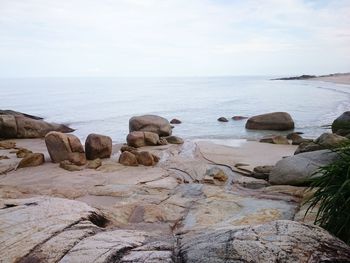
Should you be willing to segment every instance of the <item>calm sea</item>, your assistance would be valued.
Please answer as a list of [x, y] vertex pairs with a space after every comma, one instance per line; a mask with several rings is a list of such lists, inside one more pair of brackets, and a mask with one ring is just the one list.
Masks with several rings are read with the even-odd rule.
[[75, 134], [83, 139], [90, 133], [99, 133], [111, 136], [114, 142], [124, 142], [128, 131], [128, 119], [134, 115], [153, 114], [160, 115], [169, 119], [177, 118], [184, 122], [174, 128], [174, 134], [187, 138], [210, 138], [223, 139], [244, 138], [255, 139], [272, 132], [261, 132], [247, 131], [244, 127], [246, 121], [235, 121], [231, 120], [227, 123], [218, 123], [217, 118], [222, 116], [229, 118], [235, 115], [251, 116], [274, 111], [285, 111], [290, 113], [296, 122], [296, 131], [304, 132], [306, 137], [316, 137], [327, 130], [321, 126], [330, 124], [334, 119], [343, 112], [350, 109], [350, 86], [316, 81], [271, 81], [269, 77], [200, 77], [196, 78], [56, 78], [0, 79], [0, 109], [11, 109], [43, 117], [49, 121], [68, 124], [76, 130]]

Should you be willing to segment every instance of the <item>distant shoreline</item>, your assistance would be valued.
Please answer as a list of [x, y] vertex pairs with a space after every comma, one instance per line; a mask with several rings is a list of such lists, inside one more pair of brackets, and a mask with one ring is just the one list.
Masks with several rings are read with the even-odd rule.
[[329, 82], [340, 84], [343, 84], [350, 85], [350, 73], [336, 73], [334, 74], [322, 75], [318, 76], [314, 75], [303, 75], [299, 76], [287, 77], [272, 79], [273, 80], [313, 80]]

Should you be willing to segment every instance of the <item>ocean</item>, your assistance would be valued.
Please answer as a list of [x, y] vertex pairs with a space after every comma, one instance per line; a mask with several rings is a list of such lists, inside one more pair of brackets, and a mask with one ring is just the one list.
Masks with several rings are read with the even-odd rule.
[[[249, 131], [244, 128], [246, 120], [235, 121], [230, 118], [235, 115], [250, 116], [277, 111], [289, 112], [295, 121], [295, 131], [304, 132], [304, 137], [313, 138], [328, 130], [323, 125], [330, 125], [335, 118], [345, 111], [350, 110], [350, 86], [310, 80], [272, 81], [270, 77], [176, 77], [171, 78], [38, 78], [0, 79], [0, 109], [10, 109], [44, 117], [47, 121], [68, 124], [75, 129], [75, 134], [83, 140], [90, 133], [98, 133], [111, 136], [115, 143], [125, 142], [125, 138], [128, 133], [128, 119], [135, 115], [152, 114], [163, 116], [168, 119], [179, 118], [183, 123], [174, 127], [173, 134], [188, 139], [236, 139], [240, 138], [251, 139], [257, 139], [267, 134], [279, 134], [279, 132], [263, 131]], [[229, 123], [221, 123], [216, 120], [222, 116], [229, 119]]]

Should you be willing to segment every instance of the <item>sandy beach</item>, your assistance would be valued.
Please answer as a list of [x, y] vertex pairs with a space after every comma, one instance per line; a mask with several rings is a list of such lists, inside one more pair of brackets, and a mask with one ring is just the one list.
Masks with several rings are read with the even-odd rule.
[[312, 80], [322, 81], [335, 83], [338, 84], [343, 84], [350, 85], [350, 73], [345, 73], [343, 74], [334, 74], [334, 76], [330, 76], [318, 77], [311, 79]]

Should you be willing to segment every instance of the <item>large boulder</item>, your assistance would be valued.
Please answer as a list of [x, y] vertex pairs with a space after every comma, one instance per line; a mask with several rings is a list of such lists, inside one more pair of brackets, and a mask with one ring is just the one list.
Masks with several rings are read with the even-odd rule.
[[346, 111], [336, 119], [333, 121], [332, 126], [332, 132], [344, 136], [346, 136], [350, 134], [350, 111]]
[[273, 112], [275, 113], [271, 113], [254, 116], [248, 119], [246, 124], [246, 128], [248, 129], [259, 130], [281, 130], [279, 131], [295, 129], [294, 128], [294, 122], [292, 118], [288, 113], [284, 112]]
[[85, 142], [85, 147], [86, 155], [87, 159], [92, 160], [99, 158], [110, 158], [112, 151], [112, 139], [108, 136], [101, 135], [97, 134], [90, 134], [87, 138]]
[[172, 131], [172, 128], [168, 120], [162, 117], [154, 115], [144, 115], [142, 116], [138, 116], [132, 117], [129, 121], [129, 132], [137, 131], [141, 131], [152, 132], [157, 134], [160, 136], [167, 136], [171, 135]]
[[134, 131], [129, 133], [126, 139], [129, 146], [135, 147], [137, 148], [145, 146], [153, 146], [160, 145], [160, 142], [159, 135], [155, 133], [151, 132]]
[[74, 130], [66, 126], [61, 124], [49, 123], [42, 120], [35, 119], [27, 117], [23, 115], [16, 115], [2, 114], [0, 117], [0, 138], [40, 138], [45, 136], [48, 132], [53, 131], [57, 131], [66, 133], [74, 131]]
[[61, 161], [68, 160], [77, 165], [82, 165], [86, 163], [86, 159], [84, 149], [79, 139], [75, 136], [71, 134], [66, 134], [58, 132], [49, 132], [45, 137], [45, 142], [52, 162], [56, 163], [60, 163]]
[[272, 170], [269, 176], [269, 182], [272, 184], [302, 185], [307, 184], [307, 180], [314, 176], [318, 176], [317, 169], [332, 162], [337, 158], [337, 154], [328, 150], [318, 150], [320, 151], [315, 151], [303, 153], [285, 158], [279, 161]]
[[286, 263], [303, 262], [315, 263], [322, 262], [350, 262], [350, 247], [340, 240], [330, 234], [325, 230], [319, 227], [315, 226], [287, 220], [279, 220], [256, 226], [247, 225], [240, 227], [223, 228], [218, 230], [205, 230], [201, 232], [193, 234], [190, 233], [179, 239], [180, 246], [179, 251], [179, 257], [182, 262], [220, 263], [247, 262], [253, 263], [266, 262], [282, 262]]

